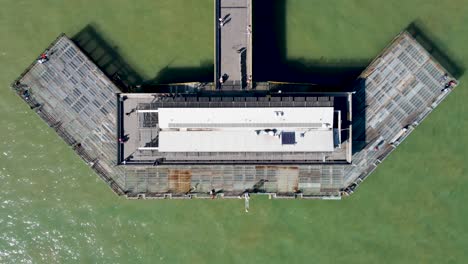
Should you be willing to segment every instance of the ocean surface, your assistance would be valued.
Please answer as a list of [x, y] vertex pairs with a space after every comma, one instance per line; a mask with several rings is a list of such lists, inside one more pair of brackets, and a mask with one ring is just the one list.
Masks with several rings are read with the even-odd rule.
[[[268, 200], [264, 197], [251, 197], [249, 214], [245, 213], [243, 200], [131, 201], [116, 196], [56, 134], [9, 89], [9, 85], [59, 33], [64, 32], [72, 36], [90, 25], [96, 27], [101, 35], [118, 54], [148, 81], [161, 76], [177, 81], [179, 76], [204, 68], [211, 69], [213, 62], [213, 0], [142, 0], [138, 1], [118, 0], [74, 0], [67, 1], [45, 0], [0, 0], [0, 264], [39, 263], [357, 263], [468, 263], [468, 207], [467, 116], [468, 80], [466, 72], [460, 79], [460, 85], [362, 185], [354, 195], [341, 201]], [[351, 66], [363, 67], [383, 49], [396, 34], [413, 22], [421, 23], [426, 32], [452, 60], [459, 62], [465, 69], [468, 64], [468, 15], [468, 0], [404, 0], [394, 1], [356, 0], [330, 1], [308, 0], [256, 1], [275, 2], [278, 12], [269, 12], [270, 6], [255, 10], [268, 27], [262, 45], [261, 31], [253, 34], [259, 47], [254, 53], [268, 58], [277, 56], [274, 43], [279, 41], [279, 50], [292, 62], [316, 62], [328, 72], [334, 70], [344, 72]], [[254, 61], [254, 65], [268, 73], [275, 64], [266, 62], [264, 67]]]
[[[239, 199], [219, 201], [206, 200], [182, 201], [131, 201], [115, 195], [112, 191], [52, 130], [11, 91], [3, 88], [0, 108], [6, 114], [0, 121], [1, 132], [0, 153], [0, 263], [157, 263], [179, 263], [190, 260], [196, 263], [204, 263], [210, 258], [223, 256], [235, 253], [226, 251], [230, 244], [239, 244], [245, 235], [259, 238], [266, 233], [261, 223], [264, 215], [255, 213], [255, 202], [251, 203], [250, 215], [244, 214], [244, 201]], [[237, 262], [234, 255], [229, 262]], [[253, 198], [262, 201], [269, 202], [263, 198]]]

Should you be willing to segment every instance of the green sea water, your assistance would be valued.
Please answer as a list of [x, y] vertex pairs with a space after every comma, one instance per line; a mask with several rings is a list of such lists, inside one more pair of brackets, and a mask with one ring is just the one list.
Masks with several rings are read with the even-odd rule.
[[[110, 0], [93, 1], [89, 0], [66, 1], [46, 0], [0, 0], [0, 263], [312, 263], [467, 263], [468, 230], [466, 201], [468, 197], [467, 135], [468, 121], [466, 74], [461, 77], [461, 84], [449, 97], [379, 168], [352, 197], [339, 201], [303, 201], [270, 200], [265, 197], [252, 196], [250, 210], [246, 215], [243, 200], [129, 201], [115, 195], [58, 136], [9, 89], [9, 85], [59, 33], [64, 32], [72, 36], [89, 24], [94, 25], [115, 50], [145, 79], [151, 79], [167, 67], [196, 68], [213, 61], [213, 0], [144, 0], [140, 1]], [[404, 27], [416, 20], [426, 27], [431, 35], [451, 57], [465, 67], [468, 63], [468, 28], [468, 1], [403, 0], [399, 1], [351, 0], [318, 1], [314, 0], [254, 1], [264, 4], [279, 4], [285, 10], [286, 59], [357, 60], [370, 60]]]

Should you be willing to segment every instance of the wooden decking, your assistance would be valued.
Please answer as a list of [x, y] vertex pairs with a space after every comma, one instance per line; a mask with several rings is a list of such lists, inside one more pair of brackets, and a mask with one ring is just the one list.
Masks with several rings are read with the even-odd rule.
[[363, 81], [355, 94], [353, 104], [360, 106], [358, 111], [353, 111], [353, 125], [355, 134], [355, 138], [364, 141], [363, 148], [352, 156], [354, 165], [346, 168], [345, 181], [348, 184], [359, 178], [363, 179], [369, 175], [382, 160], [386, 158], [399, 143], [411, 133], [420, 123], [450, 92], [452, 88], [444, 90], [448, 82], [455, 79], [407, 32], [403, 32], [395, 38], [392, 42], [368, 67], [361, 75]]

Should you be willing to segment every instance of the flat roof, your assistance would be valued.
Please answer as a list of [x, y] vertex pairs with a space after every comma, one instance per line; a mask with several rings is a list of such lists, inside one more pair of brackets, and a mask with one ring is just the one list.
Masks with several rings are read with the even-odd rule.
[[[268, 134], [257, 134], [254, 130], [248, 131], [165, 131], [159, 133], [159, 151], [162, 152], [254, 152], [298, 152], [312, 152], [333, 151], [334, 147], [333, 143], [333, 133], [332, 129], [324, 130], [312, 131], [301, 136], [303, 132], [290, 130], [282, 131], [273, 136]], [[281, 137], [282, 137], [284, 132], [290, 132], [295, 133], [295, 143], [289, 144], [283, 144]]]
[[275, 107], [269, 108], [256, 107], [252, 108], [158, 108], [159, 122], [159, 129], [174, 128], [208, 128], [245, 130], [246, 129], [250, 130], [254, 129], [288, 127], [313, 128], [329, 128], [333, 126], [333, 107]]
[[166, 152], [296, 152], [314, 152], [333, 151], [334, 147], [333, 134], [333, 107], [317, 107], [313, 108], [307, 107], [276, 107], [274, 108], [162, 108], [158, 109], [159, 130], [159, 152]]
[[[121, 160], [125, 160], [126, 164], [152, 164], [157, 160], [159, 164], [245, 164], [292, 164], [333, 162], [342, 163], [351, 161], [349, 134], [348, 130], [349, 122], [343, 119], [349, 111], [350, 99], [348, 93], [336, 94], [283, 94], [279, 96], [268, 96], [264, 94], [247, 97], [240, 93], [234, 98], [232, 94], [220, 96], [219, 92], [216, 96], [168, 96], [164, 94], [119, 94], [120, 98], [125, 98], [120, 105], [120, 119], [123, 134], [126, 138], [125, 144], [121, 144], [122, 153]], [[279, 146], [295, 143], [295, 148], [283, 147], [277, 151], [270, 149], [255, 148], [259, 151], [243, 147], [244, 151], [234, 146], [223, 147], [223, 151], [211, 147], [226, 144], [223, 139], [213, 142], [213, 133], [206, 141], [202, 138], [194, 139], [195, 136], [204, 137], [200, 134], [164, 134], [169, 131], [241, 131], [245, 128], [250, 131], [249, 135], [257, 136], [257, 130], [274, 129], [276, 126], [277, 137], [275, 141]], [[309, 147], [310, 151], [301, 151], [300, 145], [311, 139], [312, 133], [310, 127], [318, 128], [328, 119], [333, 128], [332, 135], [328, 135], [330, 145], [323, 146], [311, 142], [314, 147]], [[318, 112], [326, 108], [333, 109], [333, 120], [331, 114], [321, 121]], [[205, 142], [212, 149], [206, 149], [192, 145], [194, 141]], [[177, 147], [171, 146], [171, 150], [166, 149], [169, 143], [175, 141], [188, 142]], [[311, 114], [290, 108], [317, 108]], [[257, 122], [246, 123], [242, 120], [248, 112], [254, 113], [249, 119]], [[293, 119], [292, 111], [298, 111], [297, 119]], [[286, 120], [278, 124], [277, 118]], [[318, 145], [327, 151], [319, 151]], [[329, 149], [332, 141], [333, 149]], [[303, 119], [304, 114], [309, 119]], [[230, 136], [226, 133], [222, 137]], [[170, 124], [170, 115], [173, 119]]]

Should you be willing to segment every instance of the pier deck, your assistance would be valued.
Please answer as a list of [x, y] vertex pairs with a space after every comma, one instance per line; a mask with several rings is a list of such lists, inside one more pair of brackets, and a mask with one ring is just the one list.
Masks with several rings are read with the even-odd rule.
[[[64, 139], [117, 194], [132, 198], [144, 193], [148, 197], [162, 198], [169, 194], [173, 197], [191, 197], [187, 194], [208, 197], [207, 192], [212, 189], [222, 190], [225, 197], [234, 197], [246, 190], [273, 193], [286, 197], [292, 197], [299, 192], [305, 197], [339, 196], [341, 191], [351, 185], [356, 186], [372, 172], [420, 123], [454, 88], [444, 89], [449, 81], [456, 81], [418, 42], [410, 33], [402, 32], [392, 42], [371, 64], [362, 74], [354, 97], [352, 110], [346, 119], [353, 126], [353, 164], [280, 164], [168, 165], [118, 165], [119, 158], [132, 154], [123, 150], [117, 139], [123, 131], [118, 116], [124, 115], [118, 95], [120, 91], [70, 39], [62, 35], [48, 48], [49, 60], [44, 63], [34, 62], [11, 86], [35, 112]], [[209, 99], [182, 99], [175, 97], [172, 102], [161, 102], [167, 106], [198, 104], [248, 104], [248, 99], [242, 102], [220, 100], [212, 103]], [[257, 102], [262, 104], [282, 103], [284, 99], [279, 99]], [[130, 115], [126, 122], [135, 117]], [[151, 143], [151, 134], [148, 138]]]

